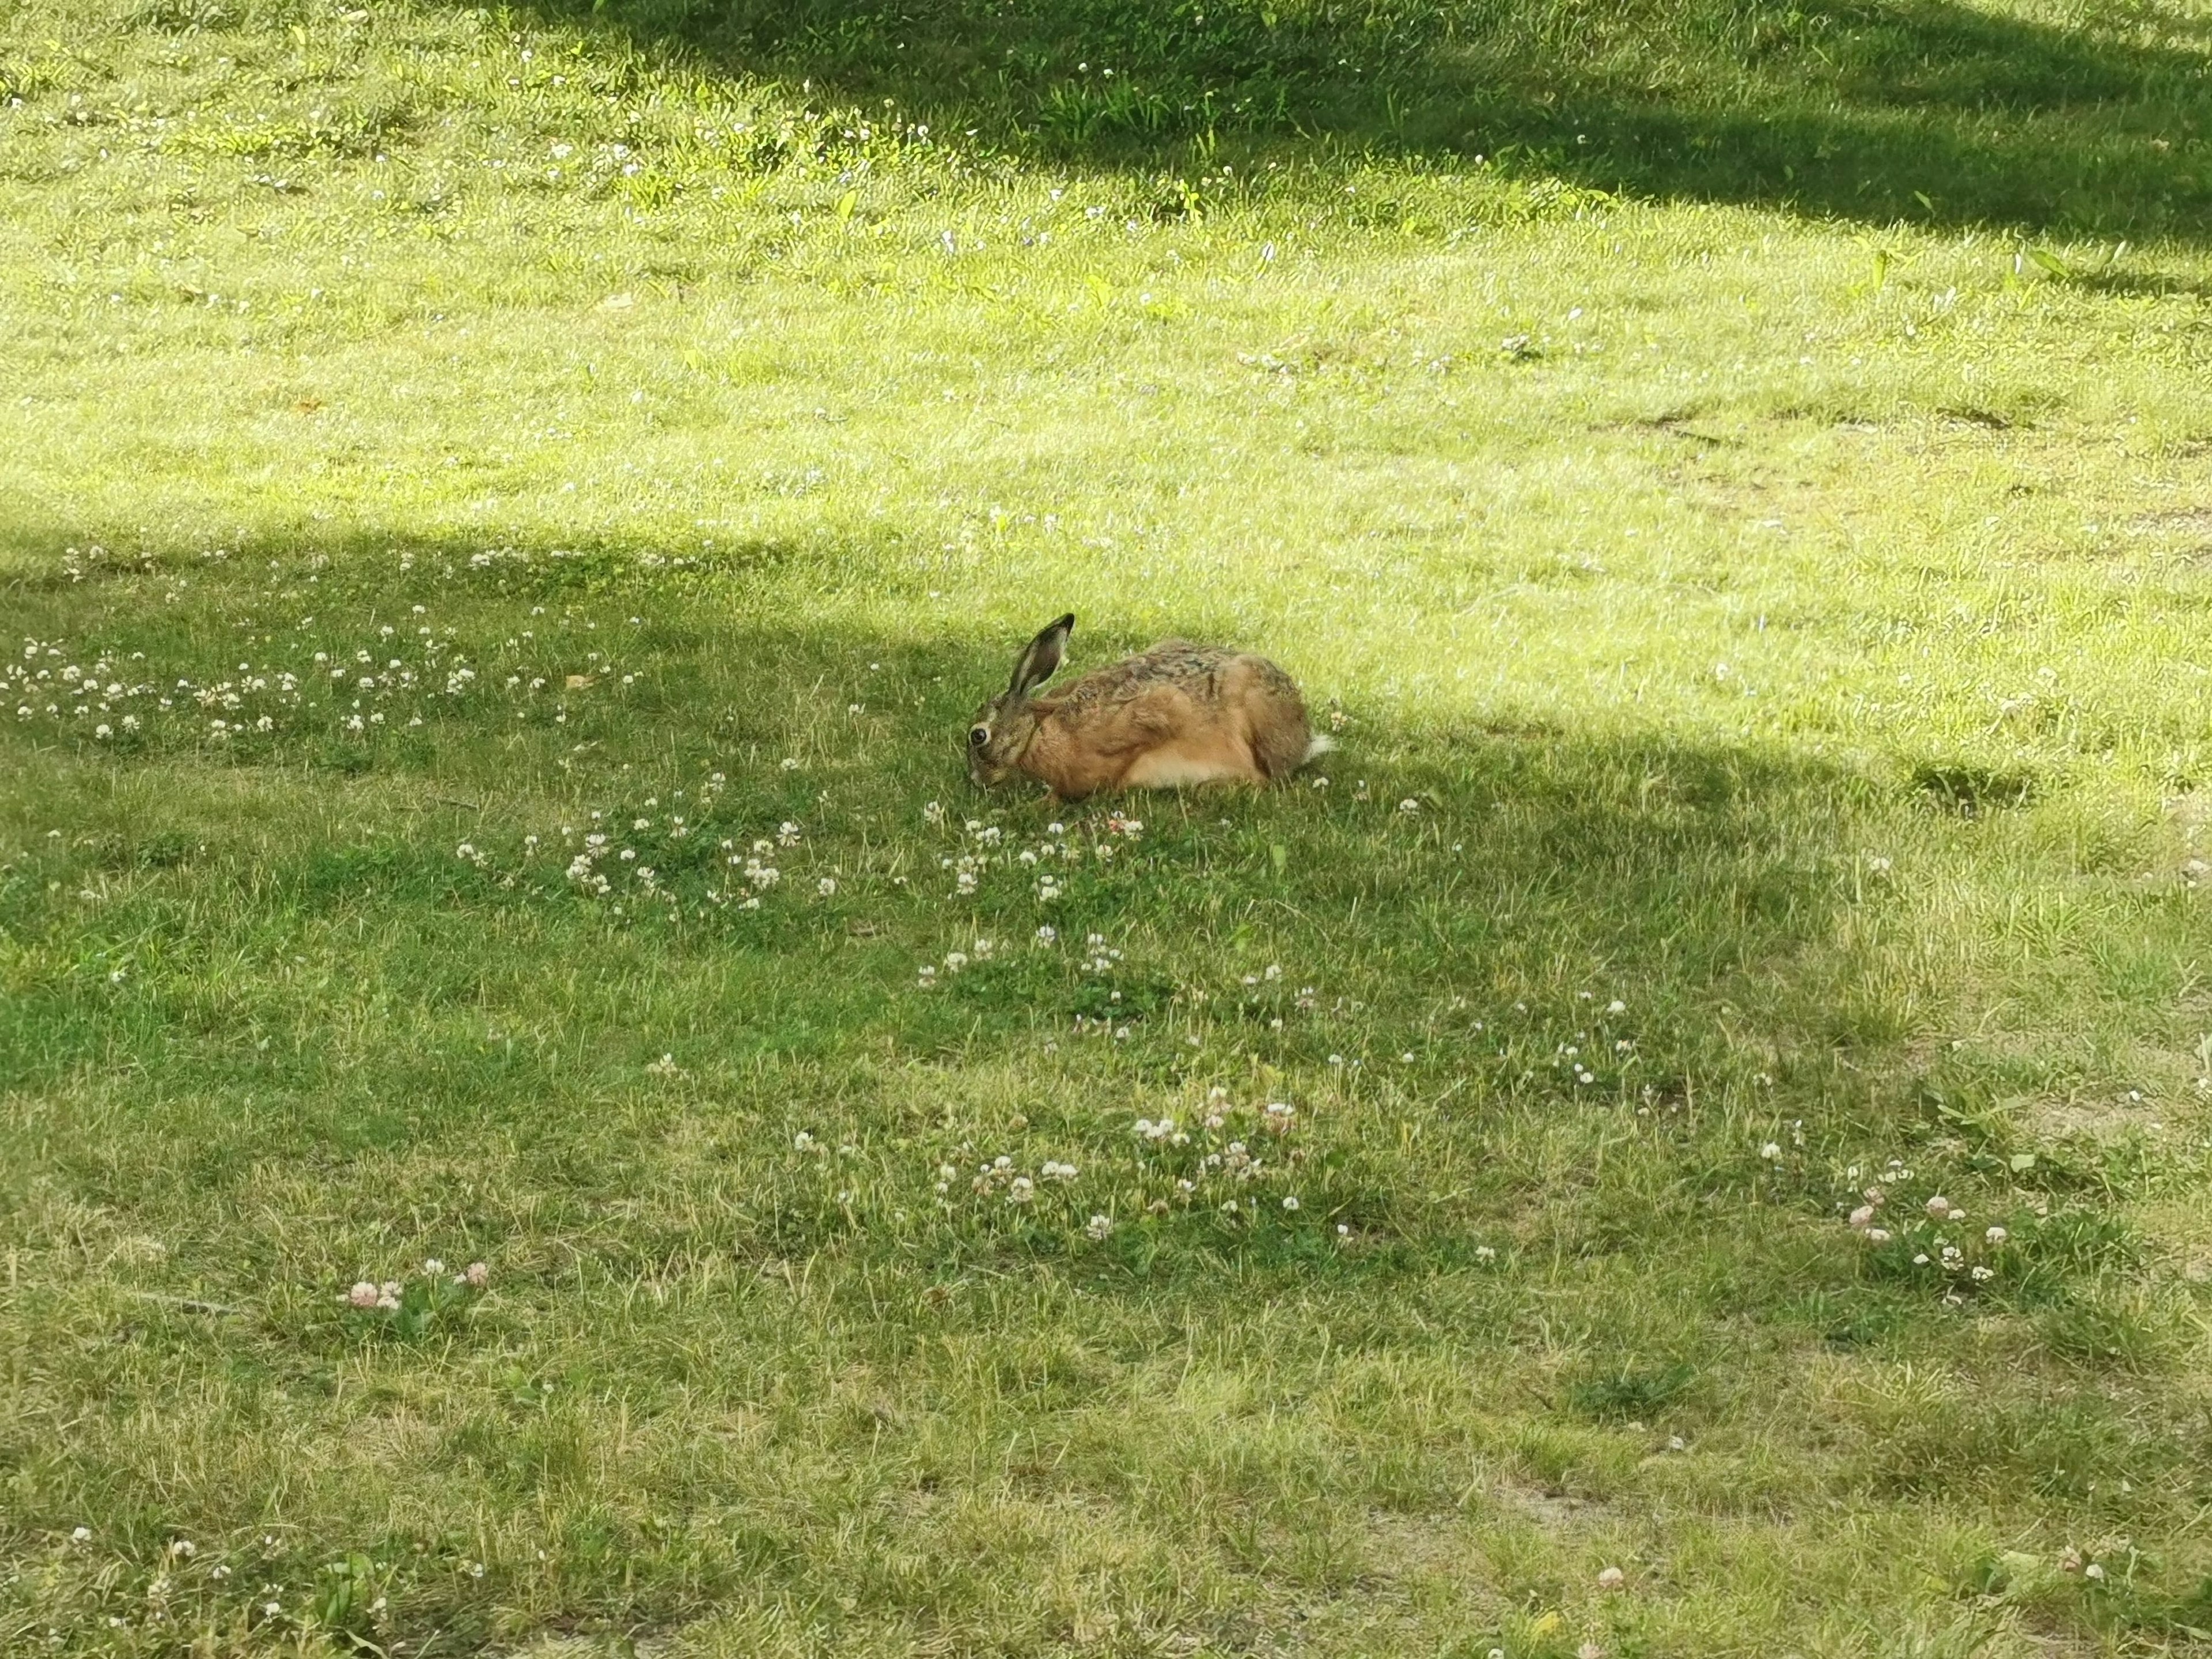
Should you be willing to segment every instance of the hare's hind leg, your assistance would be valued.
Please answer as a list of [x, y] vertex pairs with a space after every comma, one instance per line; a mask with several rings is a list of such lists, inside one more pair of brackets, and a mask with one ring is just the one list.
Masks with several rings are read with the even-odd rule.
[[1289, 778], [1310, 757], [1311, 734], [1303, 703], [1296, 700], [1271, 696], [1255, 700], [1248, 711], [1250, 745], [1256, 769], [1264, 781], [1277, 781]]
[[1147, 751], [1133, 762], [1122, 780], [1125, 787], [1140, 788], [1178, 788], [1218, 781], [1264, 781], [1238, 744], [1224, 732], [1188, 739]]

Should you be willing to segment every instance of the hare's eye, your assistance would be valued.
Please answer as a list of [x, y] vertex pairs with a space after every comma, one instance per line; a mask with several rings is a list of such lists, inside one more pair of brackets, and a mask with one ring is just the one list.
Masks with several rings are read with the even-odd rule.
[[980, 724], [972, 727], [968, 737], [971, 746], [980, 747], [988, 742], [990, 734], [988, 727]]

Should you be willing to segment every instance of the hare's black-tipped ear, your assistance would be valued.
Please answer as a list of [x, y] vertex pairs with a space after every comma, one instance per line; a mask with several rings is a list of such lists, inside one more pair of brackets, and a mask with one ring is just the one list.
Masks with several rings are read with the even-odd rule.
[[1009, 686], [1010, 696], [1025, 696], [1050, 678], [1060, 666], [1066, 642], [1075, 622], [1074, 613], [1067, 613], [1047, 626], [1024, 650], [1016, 665]]

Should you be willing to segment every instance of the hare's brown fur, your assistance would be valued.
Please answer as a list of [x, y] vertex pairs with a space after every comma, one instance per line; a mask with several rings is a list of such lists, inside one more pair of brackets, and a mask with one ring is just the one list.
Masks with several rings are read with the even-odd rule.
[[1257, 655], [1170, 639], [1134, 657], [1095, 670], [1054, 696], [1036, 696], [1018, 689], [1024, 676], [1018, 666], [1015, 688], [980, 711], [971, 733], [971, 772], [980, 783], [995, 782], [1015, 771], [1039, 779], [1067, 800], [1121, 787], [1175, 787], [1222, 780], [1265, 785], [1290, 776], [1316, 750], [1298, 687], [1281, 668]]

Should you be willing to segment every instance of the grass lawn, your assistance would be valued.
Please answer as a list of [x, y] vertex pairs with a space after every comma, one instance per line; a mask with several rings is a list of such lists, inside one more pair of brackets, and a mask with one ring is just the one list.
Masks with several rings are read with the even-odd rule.
[[[0, 0], [0, 1650], [10, 1655], [1963, 1656], [2185, 1653], [2212, 1633], [2212, 16], [2198, 1], [1942, 0], [795, 0], [480, 9], [401, 0]], [[1282, 791], [1053, 803], [963, 781], [963, 726], [1036, 627], [1072, 608], [1079, 670], [1172, 632], [1261, 649], [1293, 672], [1340, 749]]]

